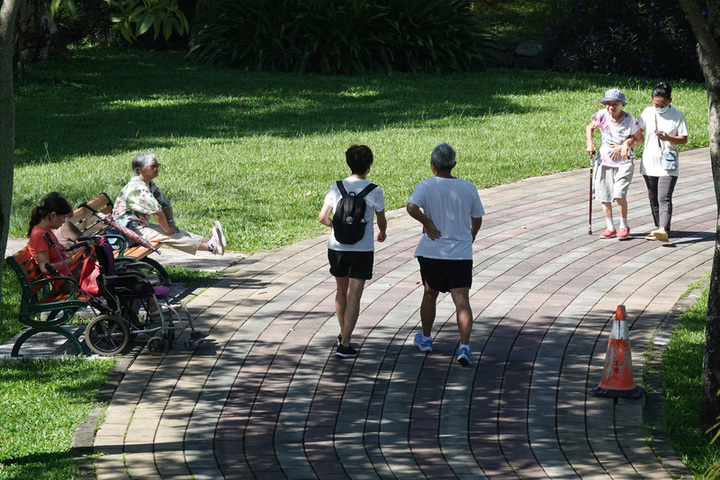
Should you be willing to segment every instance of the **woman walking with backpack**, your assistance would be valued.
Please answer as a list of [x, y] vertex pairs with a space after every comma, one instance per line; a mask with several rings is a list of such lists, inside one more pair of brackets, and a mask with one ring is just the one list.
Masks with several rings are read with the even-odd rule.
[[[340, 216], [338, 213], [341, 201], [358, 195], [371, 184], [366, 178], [373, 162], [373, 155], [370, 147], [353, 145], [346, 152], [346, 161], [352, 172], [350, 176], [332, 185], [326, 195], [318, 219], [322, 224], [333, 228], [328, 243], [328, 257], [330, 265], [330, 272], [335, 278], [337, 287], [335, 301], [336, 312], [341, 332], [338, 336], [335, 355], [344, 358], [357, 357], [357, 350], [351, 346], [350, 339], [359, 315], [360, 302], [365, 282], [372, 278], [372, 270], [374, 259], [374, 241], [383, 242], [386, 237], [387, 221], [385, 215], [384, 195], [380, 187], [371, 188], [364, 196], [365, 210], [359, 223], [363, 226], [359, 240], [354, 237], [352, 231], [358, 225], [358, 220], [347, 221], [347, 217], [355, 217], [349, 214]], [[377, 214], [378, 233], [375, 239], [373, 233], [373, 216]], [[329, 218], [332, 210], [337, 218]], [[346, 191], [341, 192], [340, 186]], [[361, 202], [350, 202], [356, 204]]]

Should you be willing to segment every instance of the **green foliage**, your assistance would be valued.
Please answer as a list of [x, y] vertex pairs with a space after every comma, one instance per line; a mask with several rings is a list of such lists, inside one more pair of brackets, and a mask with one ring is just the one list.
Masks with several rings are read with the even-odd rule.
[[73, 0], [73, 9], [69, 8], [70, 2], [63, 1], [60, 5], [58, 11], [54, 13], [55, 20], [63, 40], [68, 44], [82, 44], [109, 43], [111, 36], [110, 6], [105, 2], [96, 0]]
[[0, 361], [0, 419], [0, 480], [22, 479], [45, 480], [65, 480], [73, 478], [74, 455], [71, 449], [72, 437], [78, 425], [89, 412], [97, 391], [105, 381], [107, 374], [114, 366], [115, 360], [111, 358], [89, 359], [80, 356], [62, 359], [47, 359], [32, 361]]
[[75, 16], [77, 13], [77, 9], [76, 4], [74, 0], [51, 0], [50, 7], [51, 16], [55, 16], [62, 6], [67, 10], [70, 16]]
[[557, 50], [556, 67], [564, 71], [575, 71], [682, 79], [703, 81], [695, 50], [696, 40], [679, 3], [675, 0], [639, 0], [575, 1], [557, 0], [551, 12], [554, 19], [549, 30], [555, 40]]
[[105, 0], [108, 4], [116, 8], [118, 12], [113, 14], [111, 18], [114, 24], [112, 28], [120, 32], [127, 42], [131, 43], [152, 29], [154, 41], [162, 34], [165, 40], [169, 40], [173, 33], [182, 36], [189, 33], [189, 25], [186, 16], [178, 7], [177, 0], [131, 0], [118, 2], [114, 0]]
[[283, 72], [314, 72], [328, 74], [361, 74], [373, 72], [459, 72], [477, 70], [484, 67], [494, 47], [491, 37], [470, 11], [465, 0], [321, 0], [207, 0], [198, 6], [197, 30], [192, 39], [190, 57], [216, 64], [239, 67], [244, 69]]
[[551, 18], [550, 13], [549, 2], [554, 0], [483, 0], [473, 2], [470, 8], [473, 13], [477, 15], [480, 22], [500, 39], [512, 41], [519, 38], [538, 37], [543, 37], [547, 35], [546, 28]]

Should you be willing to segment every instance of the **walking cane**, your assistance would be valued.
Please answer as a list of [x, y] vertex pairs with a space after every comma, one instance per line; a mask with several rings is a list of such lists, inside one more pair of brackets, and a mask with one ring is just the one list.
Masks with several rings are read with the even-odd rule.
[[[591, 162], [590, 167], [589, 192], [589, 221], [588, 234], [592, 236], [592, 208], [593, 186], [593, 176], [594, 158]], [[591, 159], [594, 157], [595, 151], [590, 152]]]

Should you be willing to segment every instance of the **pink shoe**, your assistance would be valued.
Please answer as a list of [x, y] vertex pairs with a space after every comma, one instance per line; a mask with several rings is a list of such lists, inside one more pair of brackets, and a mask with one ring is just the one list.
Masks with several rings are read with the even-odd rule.
[[609, 231], [611, 230], [607, 230], [600, 234], [600, 238], [606, 239], [613, 238], [615, 237], [617, 232], [615, 230]]
[[620, 228], [620, 229], [617, 235], [618, 240], [627, 240], [629, 237], [630, 229]]

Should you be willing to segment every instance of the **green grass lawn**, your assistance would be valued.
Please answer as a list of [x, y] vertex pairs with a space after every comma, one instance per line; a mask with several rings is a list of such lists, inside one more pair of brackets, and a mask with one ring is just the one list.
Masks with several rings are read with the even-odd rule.
[[701, 475], [713, 464], [720, 464], [720, 442], [709, 444], [712, 434], [708, 435], [699, 430], [701, 397], [702, 393], [702, 362], [705, 345], [705, 327], [707, 312], [708, 292], [707, 279], [694, 287], [704, 287], [695, 304], [684, 313], [677, 324], [663, 353], [662, 385], [664, 402], [663, 425], [669, 441], [683, 462], [697, 478], [705, 478]]
[[[430, 175], [429, 156], [433, 147], [445, 140], [458, 149], [457, 175], [484, 187], [587, 166], [583, 131], [606, 88], [621, 87], [630, 103], [626, 110], [637, 115], [648, 103], [654, 80], [498, 69], [476, 74], [446, 76], [404, 75], [353, 77], [301, 76], [228, 70], [186, 62], [180, 52], [145, 52], [104, 48], [78, 48], [67, 57], [36, 65], [16, 86], [17, 148], [10, 234], [24, 236], [29, 212], [44, 194], [55, 189], [65, 194], [75, 205], [104, 191], [114, 198], [131, 175], [130, 161], [137, 152], [154, 150], [162, 165], [157, 183], [174, 202], [179, 226], [206, 235], [216, 218], [224, 223], [230, 249], [249, 253], [287, 245], [325, 231], [316, 218], [330, 183], [348, 174], [343, 152], [353, 143], [370, 145], [376, 157], [369, 179], [383, 187], [389, 210], [404, 206], [416, 182]], [[674, 84], [674, 104], [687, 115], [690, 131], [689, 148], [708, 144], [706, 94], [702, 84]]]
[[74, 478], [74, 463], [71, 442], [77, 426], [90, 411], [95, 394], [105, 381], [108, 372], [112, 369], [114, 362], [112, 358], [89, 360], [72, 358], [15, 362], [0, 360], [0, 462], [0, 480], [68, 480]]

